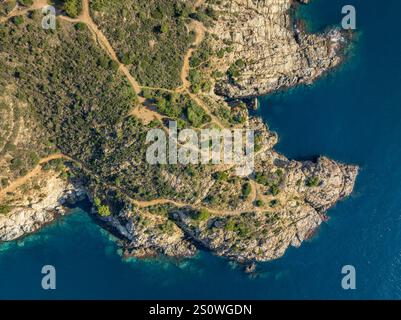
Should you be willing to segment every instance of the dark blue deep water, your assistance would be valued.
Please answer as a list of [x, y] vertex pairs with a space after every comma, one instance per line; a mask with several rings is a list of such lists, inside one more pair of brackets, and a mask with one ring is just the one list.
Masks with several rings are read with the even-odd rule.
[[[301, 87], [261, 99], [260, 113], [272, 129], [279, 133], [280, 139], [277, 149], [290, 158], [303, 159], [322, 154], [344, 162], [357, 164], [362, 168], [354, 194], [329, 211], [332, 220], [321, 228], [316, 238], [297, 249], [290, 249], [282, 259], [260, 266], [261, 274], [255, 279], [249, 278], [226, 261], [202, 251], [195, 259], [176, 263], [160, 260], [148, 262], [142, 261], [121, 261], [114, 241], [80, 210], [35, 234], [20, 241], [0, 246], [0, 298], [135, 298], [218, 298], [295, 299], [318, 298], [322, 299], [389, 298], [401, 298], [401, 55], [401, 39], [399, 33], [401, 2], [397, 0], [381, 2], [370, 0], [315, 0], [299, 13], [310, 22], [310, 30], [315, 31], [340, 22], [342, 5], [353, 4], [357, 11], [358, 36], [351, 55], [345, 64], [310, 87]], [[47, 263], [57, 268], [57, 289], [48, 293], [41, 289], [41, 267]], [[357, 290], [346, 291], [341, 288], [341, 267], [352, 264], [356, 269]]]

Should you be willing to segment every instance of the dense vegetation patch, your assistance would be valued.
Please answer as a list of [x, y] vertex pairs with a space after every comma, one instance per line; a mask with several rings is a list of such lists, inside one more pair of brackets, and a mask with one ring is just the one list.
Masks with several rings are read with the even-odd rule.
[[95, 21], [109, 40], [116, 51], [121, 62], [129, 66], [131, 72], [141, 85], [168, 88], [174, 88], [181, 85], [180, 74], [183, 64], [184, 56], [192, 43], [191, 36], [186, 27], [188, 16], [192, 9], [186, 2], [175, 0], [129, 0], [125, 1], [93, 0], [91, 4], [92, 15]]
[[[33, 116], [49, 135], [49, 142], [61, 152], [75, 159], [80, 165], [71, 166], [73, 173], [84, 179], [95, 195], [102, 199], [124, 199], [123, 195], [138, 199], [152, 199], [161, 197], [191, 200], [198, 196], [209, 170], [199, 166], [152, 166], [146, 160], [147, 145], [145, 139], [149, 128], [128, 114], [138, 101], [135, 94], [123, 74], [116, 70], [105, 52], [94, 42], [89, 30], [64, 21], [58, 21], [58, 29], [54, 31], [46, 31], [41, 28], [41, 13], [35, 12], [30, 16], [24, 17], [24, 22], [17, 26], [11, 20], [0, 27], [0, 45], [2, 49], [0, 63], [0, 86], [13, 85], [18, 88], [18, 98], [32, 109]], [[190, 123], [195, 125], [204, 120], [204, 115], [197, 106], [185, 100], [184, 118]], [[180, 176], [180, 181], [187, 187], [182, 190], [173, 189], [169, 180]], [[15, 167], [21, 166], [22, 162], [17, 159], [12, 161]], [[36, 163], [39, 157], [32, 155], [31, 160]], [[107, 203], [113, 213], [113, 204]], [[11, 145], [6, 148], [16, 148]]]
[[192, 127], [199, 127], [211, 121], [210, 116], [187, 94], [174, 93], [157, 90], [143, 90], [145, 91], [141, 94], [152, 103], [154, 103], [159, 113], [163, 114], [172, 119], [177, 120], [178, 126], [180, 128], [191, 126]]
[[82, 1], [80, 0], [54, 0], [55, 4], [57, 8], [64, 11], [69, 17], [74, 18], [78, 17], [81, 12], [82, 8]]

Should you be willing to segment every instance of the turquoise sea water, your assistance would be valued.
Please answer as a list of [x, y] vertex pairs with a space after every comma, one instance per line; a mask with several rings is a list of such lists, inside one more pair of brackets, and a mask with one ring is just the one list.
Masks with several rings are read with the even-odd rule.
[[[315, 0], [299, 14], [311, 21], [310, 28], [314, 31], [320, 30], [329, 24], [337, 24], [341, 18], [342, 5], [352, 4], [356, 7], [359, 36], [348, 63], [310, 87], [301, 87], [262, 99], [259, 112], [273, 130], [278, 132], [281, 140], [276, 149], [291, 158], [301, 159], [323, 154], [335, 159], [361, 166], [361, 172], [353, 195], [330, 210], [331, 221], [322, 227], [315, 238], [298, 249], [290, 249], [282, 259], [261, 265], [259, 276], [252, 279], [242, 273], [231, 264], [206, 252], [201, 252], [196, 258], [175, 263], [164, 260], [144, 261], [121, 261], [114, 240], [78, 208], [75, 213], [23, 240], [0, 246], [0, 298], [109, 298], [113, 299], [148, 298], [172, 299], [176, 298], [277, 299], [333, 298], [344, 299], [367, 298], [401, 298], [401, 92], [400, 88], [401, 72], [401, 39], [397, 31], [401, 1], [391, 0], [381, 3], [371, 0]], [[55, 265], [57, 272], [57, 289], [49, 292], [41, 289], [41, 267], [46, 264]], [[341, 288], [341, 267], [350, 264], [356, 267], [357, 290], [346, 291]]]

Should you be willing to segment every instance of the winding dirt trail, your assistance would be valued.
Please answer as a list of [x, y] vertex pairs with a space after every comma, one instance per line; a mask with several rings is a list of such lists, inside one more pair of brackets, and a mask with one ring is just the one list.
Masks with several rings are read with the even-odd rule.
[[[183, 90], [188, 90], [190, 86], [190, 81], [189, 83], [188, 79], [190, 68], [190, 59], [194, 52], [204, 39], [206, 31], [206, 29], [200, 21], [192, 20], [188, 26], [189, 31], [195, 31], [195, 39], [191, 47], [188, 51], [184, 58], [184, 63], [181, 72], [181, 80], [183, 84], [181, 87], [177, 88], [178, 91]], [[196, 0], [194, 4], [194, 9], [196, 10], [204, 4], [205, 0]]]
[[10, 19], [10, 18], [22, 15], [24, 15], [29, 12], [32, 11], [40, 9], [46, 6], [48, 6], [47, 0], [33, 0], [33, 4], [29, 7], [28, 8], [24, 7], [20, 7], [17, 5], [6, 17], [0, 18], [0, 23], [3, 23]]
[[[60, 16], [61, 19], [71, 22], [75, 23], [79, 22], [84, 23], [88, 26], [89, 30], [93, 33], [97, 42], [108, 54], [111, 59], [119, 64], [119, 68], [123, 73], [126, 77], [129, 82], [136, 93], [138, 95], [141, 91], [140, 85], [138, 83], [132, 76], [126, 66], [120, 62], [118, 58], [116, 53], [108, 40], [103, 33], [97, 26], [94, 22], [90, 15], [89, 0], [82, 0], [82, 11], [80, 15], [75, 19], [64, 16]], [[138, 96], [139, 99], [142, 98]]]
[[[123, 188], [103, 183], [108, 188], [114, 191], [118, 191], [124, 194], [133, 204], [142, 209], [153, 206], [170, 204], [179, 208], [187, 207], [193, 210], [198, 210], [205, 209], [215, 215], [236, 215], [251, 211], [264, 211], [254, 207], [242, 210], [233, 210], [215, 209], [205, 206], [190, 204], [170, 199], [162, 198], [146, 201], [134, 199], [127, 195], [127, 191]], [[64, 159], [76, 163], [85, 171], [93, 175], [101, 181], [100, 177], [92, 172], [84, 166], [81, 162], [61, 153], [56, 153], [40, 160], [38, 165], [26, 175], [15, 180], [7, 187], [1, 190], [0, 191], [0, 200], [8, 193], [13, 192], [26, 183], [32, 178], [40, 173], [42, 169], [42, 165], [56, 159]]]
[[257, 186], [255, 181], [253, 180], [248, 181], [250, 182], [251, 188], [251, 193], [248, 199], [250, 199], [247, 201], [251, 201], [249, 202], [254, 203], [257, 199]]
[[42, 165], [52, 160], [63, 158], [69, 159], [70, 158], [60, 153], [58, 154], [54, 154], [40, 160], [38, 165], [33, 169], [26, 175], [15, 180], [7, 187], [3, 189], [0, 190], [0, 199], [5, 195], [10, 192], [13, 192], [18, 188], [23, 185], [27, 182], [33, 177], [40, 173], [41, 169], [42, 169]]
[[[214, 123], [221, 129], [226, 128], [217, 117], [213, 115], [208, 106], [195, 94], [190, 91], [191, 84], [189, 80], [190, 64], [190, 60], [193, 54], [205, 38], [206, 30], [204, 26], [200, 21], [192, 20], [188, 26], [189, 30], [195, 32], [195, 40], [191, 47], [185, 55], [180, 77], [183, 84], [178, 88], [175, 91], [179, 93], [185, 92], [189, 95], [191, 99], [195, 101], [210, 117], [213, 123]], [[194, 7], [198, 7], [203, 4], [204, 1], [197, 1]]]
[[192, 20], [188, 27], [189, 31], [194, 31], [195, 35], [195, 39], [191, 47], [187, 52], [184, 58], [184, 61], [180, 77], [182, 82], [182, 86], [177, 89], [178, 92], [188, 90], [191, 84], [189, 81], [190, 64], [190, 60], [193, 54], [197, 48], [203, 40], [205, 36], [205, 29], [202, 23], [198, 21]]
[[[76, 18], [72, 18], [65, 16], [59, 16], [59, 18], [72, 23], [85, 23], [94, 36], [95, 40], [107, 53], [112, 60], [118, 63], [120, 69], [125, 76], [137, 95], [139, 106], [134, 107], [130, 114], [138, 117], [146, 123], [156, 119], [160, 121], [165, 117], [156, 111], [150, 110], [145, 104], [145, 99], [139, 95], [142, 88], [131, 74], [126, 66], [120, 62], [116, 53], [107, 38], [94, 22], [90, 15], [89, 0], [82, 0], [82, 10], [80, 15]], [[150, 89], [156, 89], [171, 92], [187, 92], [193, 100], [198, 103], [211, 118], [213, 122], [221, 128], [225, 127], [218, 118], [213, 115], [208, 108], [196, 95], [189, 92], [190, 85], [188, 78], [190, 67], [189, 62], [191, 57], [196, 49], [204, 39], [206, 30], [202, 23], [198, 21], [192, 20], [188, 27], [195, 32], [195, 40], [192, 48], [189, 49], [184, 59], [184, 64], [181, 73], [181, 78], [183, 85], [175, 90], [170, 90], [163, 88], [155, 88], [147, 87]], [[21, 9], [15, 9], [6, 17], [0, 19], [0, 23], [4, 22], [13, 17], [26, 14], [28, 12], [40, 9], [48, 5], [47, 0], [34, 0], [33, 4], [29, 8]], [[197, 8], [204, 4], [204, 0], [197, 0], [193, 6]]]
[[[141, 106], [135, 108], [131, 113], [146, 119], [148, 122], [155, 118], [160, 120], [165, 117], [158, 113], [149, 109], [144, 105], [145, 99], [139, 96], [142, 87], [138, 83], [132, 76], [126, 66], [120, 62], [115, 51], [106, 37], [94, 22], [90, 15], [89, 0], [82, 0], [82, 13], [75, 19], [64, 16], [58, 16], [62, 19], [74, 23], [80, 22], [86, 24], [94, 36], [97, 42], [108, 54], [110, 58], [119, 64], [119, 68], [124, 74], [134, 90], [137, 94]], [[184, 59], [184, 64], [181, 73], [181, 78], [183, 85], [172, 92], [187, 92], [193, 100], [202, 107], [207, 114], [211, 117], [212, 121], [221, 128], [225, 128], [218, 118], [213, 115], [203, 101], [196, 95], [189, 91], [190, 85], [188, 78], [190, 67], [189, 61], [194, 52], [204, 39], [206, 30], [202, 23], [192, 20], [188, 27], [195, 32], [195, 40], [192, 47], [188, 51]], [[128, 196], [126, 190], [115, 186], [105, 185], [112, 190], [117, 190], [121, 192], [134, 204], [141, 208], [145, 208], [158, 205], [170, 204], [180, 208], [187, 207], [196, 210], [205, 209], [215, 215], [228, 215], [239, 214], [251, 211], [263, 211], [254, 207], [244, 210], [223, 210], [209, 208], [205, 206], [192, 205], [174, 200], [161, 198], [148, 201], [142, 201], [134, 199]], [[41, 172], [41, 165], [53, 160], [62, 158], [76, 163], [80, 165], [82, 169], [93, 174], [90, 170], [86, 169], [79, 161], [75, 160], [68, 156], [60, 154], [54, 154], [40, 160], [39, 164], [25, 176], [17, 179], [8, 186], [0, 191], [0, 199], [6, 194], [15, 190], [26, 183], [30, 179]], [[39, 9], [47, 5], [47, 0], [35, 0], [33, 5], [27, 9], [19, 10], [15, 10], [7, 17], [0, 19], [0, 23], [5, 21], [12, 17], [25, 14], [30, 11]], [[203, 4], [205, 0], [198, 0], [195, 4], [196, 8]], [[161, 90], [168, 90], [161, 88], [157, 88]], [[252, 189], [255, 189], [253, 184]]]

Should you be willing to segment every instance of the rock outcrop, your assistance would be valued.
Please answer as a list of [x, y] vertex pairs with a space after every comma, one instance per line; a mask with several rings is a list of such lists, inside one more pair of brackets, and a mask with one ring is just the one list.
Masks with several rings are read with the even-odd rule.
[[338, 65], [341, 61], [341, 54], [345, 41], [341, 31], [336, 29], [320, 34], [309, 34], [304, 32], [292, 17], [291, 10], [294, 4], [294, 0], [223, 0], [212, 6], [219, 17], [210, 31], [213, 36], [213, 46], [218, 50], [226, 51], [225, 58], [225, 64], [220, 67], [221, 72], [225, 72], [231, 68], [231, 74], [217, 83], [216, 90], [217, 94], [232, 98], [239, 98], [263, 95], [284, 88], [302, 84], [309, 84], [328, 70]]
[[169, 257], [180, 258], [193, 256], [196, 251], [195, 247], [191, 242], [187, 240], [184, 232], [166, 217], [146, 213], [130, 206], [121, 210], [118, 216], [112, 216], [100, 218], [110, 230], [125, 241], [124, 246], [124, 257], [130, 257], [145, 258], [163, 255]]
[[[231, 204], [231, 200], [241, 196], [241, 186], [228, 182], [219, 183], [214, 180], [214, 186], [208, 186], [208, 194], [196, 201], [209, 208], [201, 217], [199, 210], [193, 206], [179, 207], [172, 205], [165, 207], [152, 206], [145, 208], [128, 207], [121, 211], [119, 215], [102, 219], [124, 239], [125, 254], [129, 256], [146, 257], [162, 254], [167, 256], [186, 257], [194, 255], [196, 250], [194, 245], [200, 246], [217, 254], [239, 262], [269, 261], [281, 257], [289, 246], [299, 247], [303, 242], [311, 237], [319, 226], [328, 219], [325, 212], [339, 201], [351, 194], [358, 172], [358, 166], [342, 164], [326, 157], [320, 157], [314, 161], [300, 161], [290, 160], [273, 150], [278, 138], [258, 118], [252, 118], [248, 123], [262, 139], [262, 145], [266, 148], [256, 155], [254, 173], [249, 177], [254, 189], [254, 197], [243, 198], [235, 205]], [[207, 201], [209, 196], [219, 197], [218, 203], [214, 205]], [[175, 188], [185, 188], [178, 180], [174, 180]], [[234, 169], [228, 170], [235, 180]], [[263, 202], [255, 207], [256, 200]], [[229, 189], [227, 198], [222, 196]]]
[[72, 204], [85, 198], [85, 192], [80, 188], [71, 184], [49, 172], [43, 176], [42, 185], [39, 187], [30, 189], [24, 192], [17, 191], [5, 199], [1, 199], [3, 203], [10, 203], [11, 210], [6, 214], [0, 215], [0, 241], [11, 241], [36, 231], [43, 226], [53, 221], [57, 216], [64, 215], [66, 212], [64, 205], [68, 204]]
[[256, 179], [254, 186], [257, 197], [267, 202], [258, 209], [253, 208], [243, 212], [234, 214], [229, 212], [218, 215], [213, 215], [208, 219], [201, 221], [194, 219], [194, 211], [187, 208], [172, 211], [171, 217], [191, 239], [219, 255], [241, 262], [258, 261], [268, 261], [281, 257], [289, 246], [299, 247], [306, 240], [310, 238], [321, 224], [327, 220], [325, 212], [340, 200], [350, 195], [353, 189], [358, 172], [358, 166], [342, 164], [324, 157], [320, 157], [315, 161], [290, 161], [270, 148], [259, 155], [255, 161], [255, 173], [263, 175], [272, 180], [281, 171], [277, 189], [278, 193], [271, 191], [272, 183], [267, 187], [261, 184], [261, 180]]

